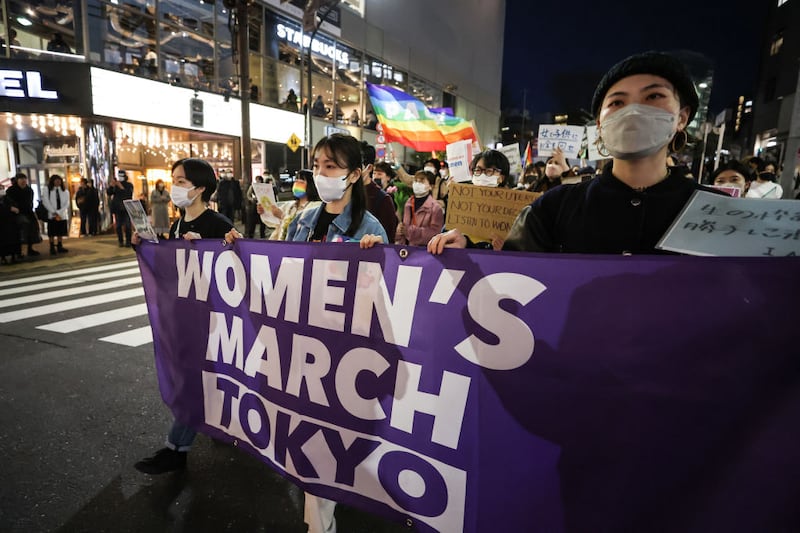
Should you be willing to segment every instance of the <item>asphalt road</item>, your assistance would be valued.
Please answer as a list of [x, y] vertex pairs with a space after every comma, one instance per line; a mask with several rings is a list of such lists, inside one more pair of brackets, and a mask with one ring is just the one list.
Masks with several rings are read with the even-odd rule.
[[[2, 532], [140, 532], [303, 532], [303, 492], [262, 463], [234, 447], [200, 435], [190, 455], [188, 469], [183, 473], [150, 476], [139, 473], [131, 465], [161, 447], [172, 416], [160, 400], [146, 315], [135, 314], [144, 297], [135, 295], [116, 300], [112, 299], [139, 289], [138, 273], [130, 273], [134, 255], [130, 249], [117, 249], [115, 236], [69, 241], [70, 253], [63, 257], [44, 257], [0, 270], [0, 523]], [[412, 529], [340, 504], [336, 513], [339, 532], [406, 532]]]

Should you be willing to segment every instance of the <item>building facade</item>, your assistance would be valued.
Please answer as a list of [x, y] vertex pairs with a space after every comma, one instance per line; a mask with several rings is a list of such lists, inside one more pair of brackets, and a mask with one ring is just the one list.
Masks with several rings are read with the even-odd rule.
[[[136, 194], [147, 195], [158, 178], [169, 182], [171, 161], [190, 156], [207, 158], [217, 170], [231, 169], [240, 176], [243, 126], [251, 138], [252, 174], [289, 174], [305, 166], [302, 147], [333, 131], [344, 131], [373, 144], [380, 141], [371, 118], [365, 83], [388, 84], [412, 94], [431, 107], [452, 107], [457, 115], [474, 121], [484, 144], [496, 140], [499, 118], [502, 50], [505, 4], [503, 0], [451, 0], [428, 3], [421, 1], [351, 0], [324, 2], [318, 14], [326, 17], [314, 35], [303, 31], [303, 0], [260, 0], [248, 6], [248, 51], [240, 54], [231, 2], [195, 0], [1, 0], [0, 5], [0, 61], [3, 78], [0, 88], [0, 118], [4, 127], [0, 136], [0, 180], [20, 170], [29, 174], [36, 193], [53, 172], [65, 176], [73, 192], [82, 177], [89, 177], [102, 192], [108, 178], [122, 168], [132, 177]], [[402, 162], [424, 158], [397, 144], [387, 146], [386, 155]], [[242, 80], [241, 57], [247, 57], [248, 80]], [[248, 101], [249, 128], [242, 112], [242, 98]], [[313, 115], [307, 128], [304, 111], [309, 104]]]

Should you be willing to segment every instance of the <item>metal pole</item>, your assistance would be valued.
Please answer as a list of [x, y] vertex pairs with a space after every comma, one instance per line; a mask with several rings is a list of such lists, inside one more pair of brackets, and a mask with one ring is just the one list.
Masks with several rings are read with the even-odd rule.
[[[305, 140], [307, 149], [306, 156], [306, 162], [310, 167], [310, 152], [312, 144], [311, 137], [312, 126], [311, 119], [312, 97], [312, 79], [311, 44], [325, 19], [331, 10], [339, 4], [342, 0], [334, 0], [325, 9], [315, 26], [309, 40], [309, 45], [306, 53], [307, 75], [307, 99]], [[335, 56], [332, 60], [335, 74], [336, 62]], [[335, 116], [335, 100], [334, 103], [334, 109], [332, 110]]]
[[247, 6], [249, 0], [238, 0], [237, 11], [240, 81], [239, 85], [241, 104], [242, 136], [241, 134], [242, 180], [243, 189], [247, 190], [251, 183], [252, 152], [250, 128], [250, 115], [249, 111], [250, 97], [249, 52], [249, 24]]

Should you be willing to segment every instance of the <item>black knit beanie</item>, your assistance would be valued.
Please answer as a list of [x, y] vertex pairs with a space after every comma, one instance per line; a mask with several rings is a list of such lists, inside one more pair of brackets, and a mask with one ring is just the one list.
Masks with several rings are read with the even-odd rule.
[[610, 68], [600, 81], [594, 93], [592, 100], [592, 111], [597, 118], [604, 98], [610, 87], [618, 81], [626, 77], [637, 74], [649, 74], [663, 77], [671, 83], [678, 94], [682, 106], [690, 107], [689, 121], [690, 123], [698, 108], [699, 100], [692, 80], [683, 63], [672, 56], [661, 52], [649, 51], [628, 57]]

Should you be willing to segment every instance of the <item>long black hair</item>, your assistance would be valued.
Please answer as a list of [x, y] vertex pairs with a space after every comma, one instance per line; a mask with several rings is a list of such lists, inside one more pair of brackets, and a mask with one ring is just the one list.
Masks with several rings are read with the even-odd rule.
[[62, 182], [60, 188], [61, 190], [65, 190], [65, 185], [64, 180], [61, 176], [57, 174], [52, 174], [49, 178], [47, 186], [48, 190], [51, 191], [55, 188], [55, 180], [58, 179]]
[[[324, 149], [332, 159], [336, 161], [338, 166], [348, 171], [348, 175], [356, 170], [362, 171], [362, 156], [360, 143], [354, 137], [337, 133], [321, 139], [314, 148], [312, 155], [312, 159], [317, 152]], [[346, 232], [347, 236], [353, 237], [363, 221], [364, 214], [367, 210], [366, 194], [363, 179], [358, 179], [351, 187], [351, 222]]]

